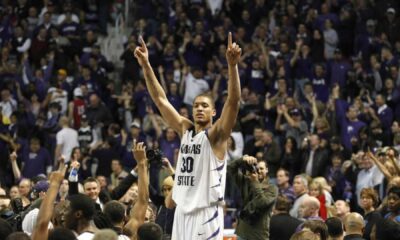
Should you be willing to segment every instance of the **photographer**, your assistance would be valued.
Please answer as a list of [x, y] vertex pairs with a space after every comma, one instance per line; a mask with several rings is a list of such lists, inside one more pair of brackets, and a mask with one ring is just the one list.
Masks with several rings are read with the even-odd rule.
[[270, 185], [267, 177], [268, 171], [266, 161], [259, 161], [258, 163], [256, 158], [251, 156], [246, 155], [242, 158], [231, 162], [228, 166], [228, 171], [234, 179], [241, 192], [243, 207], [240, 212], [238, 224], [236, 229], [236, 233], [238, 236], [238, 240], [246, 240], [250, 239], [255, 240], [260, 239], [264, 240], [269, 239], [269, 225], [273, 206], [277, 196], [277, 189], [274, 185]]

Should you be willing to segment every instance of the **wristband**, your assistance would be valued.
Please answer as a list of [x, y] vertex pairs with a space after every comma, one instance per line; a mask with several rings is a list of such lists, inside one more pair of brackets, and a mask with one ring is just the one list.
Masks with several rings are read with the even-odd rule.
[[129, 173], [131, 174], [135, 177], [138, 177], [138, 175], [134, 169], [131, 169], [133, 170]]

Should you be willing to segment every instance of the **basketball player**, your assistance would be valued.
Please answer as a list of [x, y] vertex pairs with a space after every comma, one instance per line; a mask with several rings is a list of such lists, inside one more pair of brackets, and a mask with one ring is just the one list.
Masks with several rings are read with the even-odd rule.
[[143, 70], [147, 87], [152, 99], [160, 111], [165, 121], [181, 136], [181, 144], [176, 169], [172, 198], [176, 206], [172, 237], [173, 240], [202, 239], [223, 239], [223, 211], [222, 206], [225, 187], [227, 152], [227, 141], [234, 126], [239, 109], [240, 91], [240, 83], [237, 65], [241, 55], [241, 50], [237, 44], [232, 42], [232, 36], [229, 32], [226, 56], [229, 71], [228, 90], [228, 96], [222, 111], [220, 119], [213, 124], [212, 119], [216, 114], [213, 98], [206, 94], [201, 94], [194, 99], [193, 106], [193, 122], [179, 114], [168, 101], [166, 95], [158, 81], [148, 60], [148, 52], [145, 42], [140, 38], [141, 46], [136, 48], [134, 53]]

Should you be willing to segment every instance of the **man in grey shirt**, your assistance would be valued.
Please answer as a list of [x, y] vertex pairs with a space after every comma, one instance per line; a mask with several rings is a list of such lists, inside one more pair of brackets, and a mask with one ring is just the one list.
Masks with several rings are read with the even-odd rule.
[[289, 213], [292, 217], [298, 218], [299, 216], [298, 212], [301, 205], [303, 201], [309, 197], [308, 192], [308, 182], [305, 176], [301, 175], [297, 175], [294, 179], [293, 184], [293, 189], [296, 196], [293, 206]]

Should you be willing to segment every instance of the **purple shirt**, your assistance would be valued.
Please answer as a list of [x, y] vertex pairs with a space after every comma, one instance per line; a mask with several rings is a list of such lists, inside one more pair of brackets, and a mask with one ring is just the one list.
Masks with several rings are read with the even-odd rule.
[[294, 187], [290, 186], [289, 187], [284, 189], [280, 188], [279, 189], [279, 194], [281, 195], [285, 195], [283, 196], [287, 197], [293, 204], [296, 198], [295, 194], [294, 193], [293, 188]]
[[248, 83], [247, 84], [252, 91], [263, 95], [265, 94], [265, 84], [264, 80], [265, 78], [265, 74], [262, 70], [254, 69], [249, 69], [248, 73], [247, 74]]
[[168, 140], [164, 137], [162, 137], [159, 141], [160, 148], [163, 153], [164, 156], [170, 161], [171, 165], [174, 165], [174, 162], [175, 150], [178, 150], [180, 147], [180, 141], [178, 137], [171, 141], [166, 141]]
[[350, 70], [352, 66], [346, 61], [343, 60], [339, 62], [336, 61], [332, 61], [330, 71], [331, 69], [330, 81], [331, 85], [333, 85], [337, 83], [341, 88], [345, 88], [346, 87], [346, 83], [347, 75], [348, 71]]
[[30, 151], [29, 147], [26, 151], [24, 151], [22, 156], [22, 160], [24, 164], [24, 167], [22, 171], [22, 175], [26, 178], [31, 178], [36, 176], [40, 174], [46, 174], [46, 167], [51, 165], [52, 164], [49, 152], [45, 148], [41, 147], [36, 153], [31, 151]]
[[316, 95], [317, 100], [318, 100], [325, 103], [326, 102], [328, 101], [329, 93], [329, 88], [328, 83], [326, 79], [322, 77], [323, 78], [313, 78], [312, 81], [313, 89]]
[[70, 22], [72, 23], [65, 23], [60, 26], [61, 32], [63, 36], [68, 36], [79, 35], [79, 24], [74, 22]]
[[335, 102], [336, 109], [337, 121], [340, 127], [341, 137], [341, 141], [344, 147], [347, 149], [351, 150], [352, 149], [351, 138], [355, 136], [358, 140], [358, 134], [360, 129], [367, 125], [363, 122], [358, 120], [354, 121], [350, 121], [346, 116], [345, 109], [344, 105], [347, 104], [342, 100], [337, 99]]
[[303, 78], [311, 79], [313, 74], [312, 75], [313, 69], [313, 63], [311, 58], [309, 57], [304, 58], [302, 57], [298, 57], [296, 63], [294, 70], [294, 75], [295, 79], [305, 79]]

